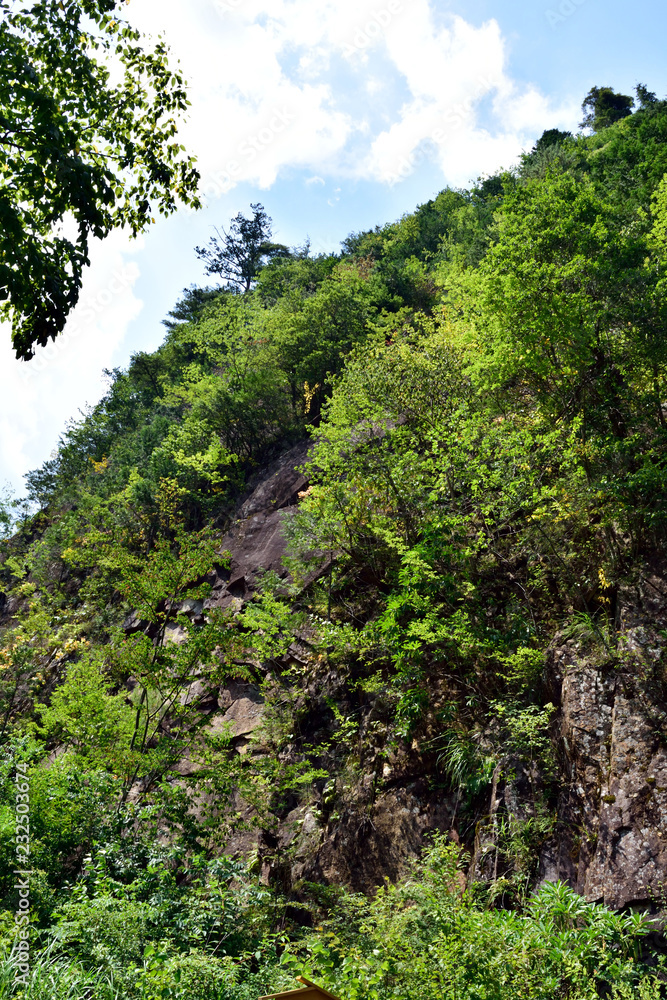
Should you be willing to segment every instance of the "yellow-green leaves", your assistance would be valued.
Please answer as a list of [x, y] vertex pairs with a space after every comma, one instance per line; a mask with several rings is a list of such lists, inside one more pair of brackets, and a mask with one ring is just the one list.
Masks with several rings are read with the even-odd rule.
[[37, 710], [41, 720], [41, 733], [43, 737], [73, 751], [94, 766], [113, 767], [115, 757], [121, 758], [128, 749], [133, 729], [134, 713], [124, 693], [112, 694], [113, 681], [105, 674], [102, 656], [89, 652], [69, 664], [64, 682], [55, 690], [48, 705], [39, 705]]
[[660, 262], [663, 267], [667, 264], [667, 173], [656, 190], [652, 202], [652, 211], [654, 222], [651, 232], [651, 244], [660, 257]]

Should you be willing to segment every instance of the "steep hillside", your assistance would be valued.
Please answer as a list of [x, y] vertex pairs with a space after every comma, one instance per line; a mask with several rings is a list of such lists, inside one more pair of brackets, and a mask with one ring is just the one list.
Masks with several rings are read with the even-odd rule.
[[[667, 488], [667, 106], [642, 89], [640, 110], [586, 137], [548, 131], [514, 171], [481, 181], [471, 191], [445, 191], [398, 222], [347, 238], [340, 256], [274, 247], [248, 292], [189, 288], [171, 314], [163, 347], [112, 373], [106, 398], [64, 434], [56, 457], [28, 476], [31, 502], [2, 546], [0, 625], [1, 800], [0, 835], [4, 996], [250, 998], [288, 984], [301, 971], [346, 998], [663, 997], [663, 927], [667, 865]], [[29, 846], [32, 966], [23, 994], [16, 994], [19, 891], [13, 869], [26, 867]], [[17, 787], [29, 805], [29, 843], [17, 826]]]

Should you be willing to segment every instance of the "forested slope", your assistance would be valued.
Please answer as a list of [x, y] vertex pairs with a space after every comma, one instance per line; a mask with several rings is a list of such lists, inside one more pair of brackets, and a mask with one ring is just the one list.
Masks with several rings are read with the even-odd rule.
[[[56, 456], [28, 477], [31, 505], [2, 544], [0, 576], [0, 781], [1, 996], [251, 998], [289, 984], [302, 972], [345, 998], [660, 997], [667, 854], [667, 735], [666, 731], [667, 529], [667, 105], [640, 87], [638, 110], [583, 136], [548, 131], [516, 168], [465, 191], [446, 190], [397, 222], [349, 236], [338, 256], [278, 248], [247, 291], [189, 289], [169, 317], [163, 346], [111, 374], [105, 399], [65, 432]], [[30, 800], [31, 973], [17, 986], [16, 805], [17, 786]]]

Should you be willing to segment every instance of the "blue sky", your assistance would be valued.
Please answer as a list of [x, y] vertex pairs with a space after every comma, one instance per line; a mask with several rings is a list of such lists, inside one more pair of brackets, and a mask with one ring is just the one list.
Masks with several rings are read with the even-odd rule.
[[193, 249], [252, 202], [261, 201], [274, 221], [274, 237], [293, 246], [310, 236], [314, 251], [336, 249], [346, 234], [397, 218], [448, 185], [464, 185], [477, 176], [511, 164], [548, 127], [576, 129], [583, 97], [593, 85], [610, 85], [628, 94], [639, 81], [667, 97], [667, 65], [664, 58], [667, 8], [661, 0], [627, 3], [609, 0], [323, 0], [132, 0], [123, 11], [130, 21], [148, 34], [162, 31], [190, 81], [192, 108], [181, 138], [199, 159], [206, 206], [200, 213], [182, 212], [159, 222], [134, 245], [120, 232], [94, 248], [80, 303], [62, 339], [26, 364], [13, 360], [5, 329], [0, 344], [0, 485], [7, 480], [20, 494], [22, 475], [48, 458], [67, 422], [104, 392], [103, 369], [125, 365], [133, 351], [157, 348], [164, 332], [160, 322], [186, 285], [207, 283]]

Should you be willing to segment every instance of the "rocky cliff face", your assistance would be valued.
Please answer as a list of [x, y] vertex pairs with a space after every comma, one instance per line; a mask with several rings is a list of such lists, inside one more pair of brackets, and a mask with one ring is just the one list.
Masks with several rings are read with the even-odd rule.
[[[555, 707], [551, 731], [557, 765], [552, 830], [535, 843], [531, 881], [563, 879], [588, 899], [616, 908], [667, 908], [667, 570], [658, 561], [640, 566], [632, 579], [613, 596], [617, 627], [604, 634], [553, 638], [543, 676], [546, 697]], [[451, 791], [426, 740], [398, 749], [388, 741], [393, 708], [381, 692], [361, 692], [335, 671], [315, 660], [305, 635], [291, 646], [282, 666], [299, 665], [302, 687], [291, 693], [303, 732], [312, 745], [325, 742], [337, 728], [331, 705], [357, 721], [357, 767], [314, 781], [301, 796], [277, 803], [270, 823], [260, 822], [257, 812], [237, 794], [233, 807], [242, 821], [225, 847], [230, 853], [257, 853], [266, 880], [294, 888], [302, 880], [347, 885], [358, 891], [371, 891], [386, 878], [397, 880], [410, 858], [418, 855], [429, 831], [444, 831], [470, 851], [469, 878], [491, 880], [508, 872], [501, 851], [502, 830], [537, 820], [536, 802], [546, 785], [544, 775], [508, 758], [495, 771], [489, 788], [464, 812], [459, 794]], [[220, 543], [221, 560], [210, 576], [213, 591], [205, 602], [190, 601], [178, 610], [199, 621], [214, 606], [237, 611], [250, 599], [266, 570], [286, 578], [284, 516], [308, 485], [302, 469], [309, 451], [305, 441], [283, 453], [256, 475]], [[257, 684], [239, 675], [219, 690], [209, 688], [204, 677], [184, 697], [196, 699], [207, 716], [208, 731], [230, 734], [234, 753], [268, 753], [262, 737], [266, 705], [261, 688], [262, 664], [256, 664]], [[5, 621], [17, 611], [15, 598], [1, 608]], [[188, 757], [179, 768], [185, 776], [198, 766]], [[130, 633], [143, 624], [131, 617], [125, 624]], [[435, 706], [447, 693], [433, 690]]]
[[[364, 747], [361, 773], [335, 775], [316, 781], [302, 802], [288, 803], [276, 813], [271, 829], [252, 828], [257, 814], [239, 798], [234, 804], [242, 822], [226, 846], [227, 851], [243, 853], [258, 852], [266, 880], [278, 880], [287, 888], [303, 879], [345, 885], [361, 891], [371, 891], [386, 878], [397, 879], [409, 857], [419, 855], [427, 831], [452, 829], [457, 799], [433, 787], [433, 765], [416, 751], [392, 755], [388, 763], [378, 734], [383, 728], [388, 710], [379, 696], [367, 695], [352, 702], [344, 680], [331, 671], [321, 672], [315, 663], [302, 690], [297, 693], [302, 726], [315, 742], [329, 736], [335, 722], [326, 700], [333, 699], [346, 711], [356, 714], [360, 722], [358, 738]], [[195, 618], [215, 606], [238, 611], [252, 597], [261, 574], [271, 570], [280, 577], [287, 576], [282, 560], [285, 552], [284, 515], [308, 484], [301, 470], [309, 447], [305, 441], [280, 456], [255, 480], [220, 543], [221, 562], [211, 577], [212, 593], [201, 608], [184, 609]], [[263, 697], [258, 686], [234, 680], [217, 692], [195, 692], [203, 708], [209, 711], [208, 731], [231, 733], [235, 752], [262, 752]], [[295, 662], [308, 667], [310, 653], [306, 637], [290, 649], [284, 665]], [[181, 770], [188, 774], [192, 763], [185, 759]]]
[[213, 578], [213, 591], [205, 607], [240, 607], [242, 602], [251, 595], [261, 574], [271, 570], [284, 578], [286, 572], [282, 564], [285, 546], [281, 511], [297, 502], [299, 492], [305, 489], [308, 481], [300, 470], [308, 454], [308, 442], [302, 442], [281, 455], [256, 477], [248, 494], [239, 506], [236, 517], [221, 541], [221, 553], [227, 552], [231, 556], [228, 570], [218, 569]]
[[[618, 640], [606, 637], [555, 639], [549, 651], [544, 680], [556, 710], [552, 729], [558, 763], [556, 819], [552, 834], [539, 850], [539, 880], [564, 879], [590, 900], [599, 900], [613, 907], [662, 905], [667, 867], [667, 736], [663, 655], [667, 630], [667, 578], [660, 566], [648, 567], [616, 597]], [[331, 730], [330, 699], [357, 715], [364, 747], [359, 772], [316, 782], [302, 801], [289, 803], [276, 814], [273, 829], [235, 836], [228, 848], [241, 851], [258, 850], [266, 877], [290, 886], [303, 879], [346, 884], [358, 890], [369, 890], [386, 878], [397, 879], [409, 857], [418, 854], [429, 830], [445, 831], [472, 851], [471, 874], [477, 878], [497, 877], [497, 818], [501, 814], [523, 823], [531, 817], [540, 776], [510, 767], [511, 779], [496, 771], [489, 796], [478, 808], [477, 824], [459, 821], [457, 797], [447, 790], [432, 755], [421, 752], [419, 744], [388, 755], [381, 741], [387, 708], [370, 694], [352, 703], [343, 678], [313, 670], [299, 697], [303, 724], [316, 736]], [[217, 572], [208, 606], [239, 607], [250, 597], [262, 570], [286, 574], [281, 562], [285, 547], [281, 511], [295, 503], [307, 484], [300, 468], [306, 456], [305, 443], [282, 455], [256, 482], [221, 544], [231, 555], [230, 569]], [[236, 751], [243, 753], [262, 724], [263, 702], [258, 687], [233, 682], [218, 694], [211, 713], [211, 727], [232, 726]], [[308, 641], [290, 652], [301, 665], [308, 663]]]
[[[616, 634], [567, 639], [556, 636], [548, 652], [543, 681], [548, 699], [555, 705], [552, 733], [557, 762], [555, 821], [547, 840], [536, 844], [531, 881], [564, 879], [585, 897], [614, 907], [667, 908], [667, 567], [645, 564], [615, 596]], [[314, 661], [306, 636], [292, 645], [282, 665], [299, 664], [303, 686], [293, 693], [303, 731], [313, 745], [325, 740], [336, 729], [331, 704], [358, 721], [358, 767], [314, 782], [301, 797], [278, 804], [270, 824], [261, 823], [255, 810], [237, 795], [233, 807], [241, 821], [225, 848], [233, 854], [257, 853], [266, 880], [294, 888], [302, 880], [346, 885], [367, 892], [387, 879], [397, 880], [410, 858], [419, 854], [429, 831], [441, 830], [470, 851], [469, 878], [489, 880], [505, 874], [499, 845], [504, 821], [518, 826], [536, 819], [535, 801], [545, 784], [543, 775], [509, 759], [496, 769], [490, 786], [464, 815], [460, 795], [451, 791], [426, 740], [398, 750], [388, 745], [392, 708], [381, 694], [351, 689], [346, 678]], [[190, 601], [178, 610], [199, 621], [213, 606], [238, 611], [251, 598], [264, 571], [286, 578], [284, 516], [308, 485], [302, 470], [309, 444], [303, 441], [281, 455], [256, 475], [220, 543], [221, 560], [210, 576], [213, 592], [205, 602]], [[204, 677], [184, 697], [199, 701], [210, 731], [230, 734], [235, 753], [267, 753], [261, 737], [266, 705], [260, 686], [262, 664], [256, 664], [258, 683], [233, 678], [220, 690], [209, 688]], [[6, 622], [17, 609], [17, 599], [4, 600], [0, 612]], [[179, 768], [184, 775], [192, 773], [197, 763], [186, 757]], [[129, 633], [142, 627], [132, 616], [125, 624]], [[436, 706], [445, 693], [433, 691]], [[176, 625], [171, 640], [179, 641]]]
[[611, 658], [599, 653], [595, 659], [584, 657], [574, 642], [554, 643], [548, 662], [548, 679], [560, 707], [558, 730], [563, 779], [558, 804], [558, 824], [556, 836], [541, 854], [542, 878], [564, 878], [589, 900], [598, 900], [616, 908], [632, 905], [664, 904], [664, 884], [667, 873], [667, 725], [664, 652], [667, 623], [667, 581], [662, 567], [645, 567], [633, 585], [625, 587], [618, 595], [618, 644]]

